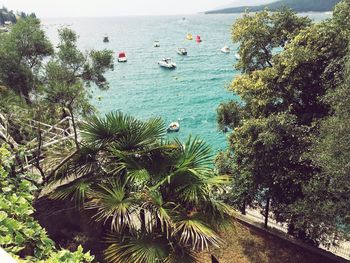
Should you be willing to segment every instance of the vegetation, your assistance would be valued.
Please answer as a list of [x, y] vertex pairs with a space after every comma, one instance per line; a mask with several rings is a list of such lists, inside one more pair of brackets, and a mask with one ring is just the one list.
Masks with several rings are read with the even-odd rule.
[[57, 250], [52, 240], [47, 236], [46, 232], [32, 216], [34, 209], [32, 205], [36, 188], [30, 181], [31, 175], [27, 174], [18, 174], [13, 171], [12, 163], [10, 153], [6, 148], [0, 146], [0, 246], [14, 256], [19, 256], [24, 259], [19, 262], [49, 262], [53, 263], [90, 262], [94, 259], [87, 253], [84, 254], [81, 246], [76, 252], [70, 252], [66, 250]]
[[80, 149], [69, 155], [71, 157], [48, 179], [52, 182], [70, 182], [57, 188], [50, 196], [55, 199], [73, 199], [81, 208], [94, 211], [94, 220], [104, 222], [110, 233], [107, 238], [108, 247], [105, 251], [105, 261], [113, 262], [196, 262], [196, 254], [211, 245], [218, 246], [222, 243], [217, 232], [229, 222], [230, 207], [215, 198], [215, 193], [230, 180], [227, 176], [217, 176], [209, 166], [211, 161], [210, 148], [203, 142], [196, 138], [187, 140], [184, 145], [178, 140], [166, 142], [162, 138], [166, 128], [160, 119], [153, 119], [143, 122], [119, 113], [111, 113], [102, 118], [94, 117], [87, 120], [81, 127], [82, 140]]
[[[33, 204], [47, 180], [47, 175], [42, 166], [41, 160], [47, 157], [42, 148], [42, 131], [39, 123], [37, 128], [29, 127], [29, 122], [34, 120], [54, 124], [69, 115], [72, 120], [75, 133], [76, 125], [75, 118], [90, 114], [94, 111], [88, 101], [91, 85], [96, 85], [100, 88], [104, 89], [108, 88], [108, 83], [103, 75], [108, 70], [113, 68], [112, 52], [107, 50], [84, 53], [77, 49], [76, 44], [78, 38], [74, 32], [69, 29], [64, 28], [60, 30], [59, 34], [61, 42], [55, 51], [42, 29], [39, 20], [33, 17], [27, 17], [14, 24], [9, 33], [0, 35], [0, 142], [7, 144], [11, 150], [11, 165], [4, 166], [1, 175], [2, 193], [0, 202], [1, 212], [1, 245], [7, 251], [27, 262], [92, 262], [92, 257], [88, 254], [84, 254], [81, 247], [76, 251], [61, 250], [57, 251], [53, 242], [47, 236], [45, 231], [32, 216], [34, 211]], [[35, 158], [35, 176], [24, 172], [24, 152], [30, 151]], [[0, 162], [3, 166], [4, 159]], [[75, 138], [77, 142], [77, 132]]]
[[[349, 1], [344, 1], [337, 6], [333, 18], [319, 24], [310, 25], [307, 19], [299, 18], [289, 11], [273, 14], [264, 12], [253, 15], [247, 14], [236, 22], [233, 28], [233, 40], [241, 42], [240, 51], [241, 58], [236, 67], [244, 73], [234, 80], [228, 89], [241, 96], [242, 102], [232, 102], [220, 105], [218, 109], [219, 126], [225, 130], [234, 129], [229, 139], [230, 145], [228, 151], [219, 154], [216, 161], [218, 169], [223, 173], [233, 174], [233, 186], [228, 201], [236, 206], [244, 213], [247, 206], [263, 208], [266, 218], [271, 212], [279, 222], [289, 223], [289, 233], [315, 244], [331, 242], [332, 237], [348, 236], [348, 210], [344, 203], [349, 204], [347, 187], [334, 189], [332, 183], [343, 182], [346, 177], [336, 177], [346, 171], [338, 166], [332, 166], [331, 160], [342, 165], [349, 163], [348, 144], [344, 136], [342, 148], [337, 148], [337, 156], [325, 147], [331, 147], [330, 137], [335, 140], [343, 136], [343, 130], [332, 127], [330, 122], [338, 119], [340, 127], [346, 127], [344, 121], [346, 115], [339, 119], [337, 111], [330, 111], [330, 105], [339, 109], [339, 105], [347, 107], [336, 94], [348, 91], [348, 85], [343, 84], [345, 56], [348, 51], [349, 39], [348, 23], [350, 6]], [[314, 210], [316, 200], [320, 202], [319, 210]], [[272, 52], [277, 48], [284, 48], [279, 52]], [[262, 39], [262, 45], [256, 45], [257, 41]], [[341, 155], [342, 161], [337, 160]], [[279, 22], [275, 23], [277, 16]]]
[[[230, 132], [228, 150], [217, 154], [216, 169], [212, 168], [211, 148], [198, 138], [190, 138], [184, 143], [176, 139], [168, 141], [163, 138], [166, 130], [163, 121], [158, 118], [142, 121], [115, 111], [101, 118], [90, 103], [91, 85], [103, 90], [109, 86], [104, 74], [113, 68], [113, 54], [109, 50], [81, 52], [77, 47], [78, 35], [68, 28], [59, 29], [59, 44], [54, 48], [41, 28], [40, 21], [33, 16], [24, 16], [11, 29], [9, 34], [0, 34], [0, 140], [8, 148], [0, 147], [0, 246], [24, 262], [90, 262], [94, 259], [79, 246], [76, 251], [58, 250], [45, 231], [33, 217], [33, 202], [47, 193], [52, 202], [73, 202], [77, 213], [89, 215], [91, 220], [102, 227], [103, 237], [99, 241], [105, 249], [103, 253], [105, 262], [203, 262], [203, 251], [210, 248], [222, 246], [224, 240], [234, 243], [234, 249], [227, 246], [226, 250], [243, 250], [253, 261], [272, 262], [270, 254], [258, 253], [252, 257], [248, 247], [259, 247], [255, 238], [241, 237], [248, 234], [232, 228], [232, 206], [245, 213], [247, 206], [260, 209], [267, 219], [270, 214], [279, 222], [287, 223], [290, 234], [316, 245], [327, 244], [350, 236], [349, 139], [350, 1], [343, 0], [336, 7], [332, 19], [316, 24], [288, 9], [273, 13], [265, 11], [255, 14], [247, 13], [233, 25], [232, 40], [240, 45], [240, 59], [235, 67], [243, 73], [231, 83], [229, 90], [240, 96], [240, 100], [221, 104], [218, 108], [218, 124], [223, 131]], [[71, 120], [75, 143], [60, 144], [58, 148], [43, 149], [42, 122], [54, 124], [67, 117]], [[31, 154], [35, 173], [31, 174], [24, 170], [24, 154]], [[36, 121], [36, 126], [27, 127], [28, 121]], [[314, 256], [302, 255], [311, 262]], [[230, 239], [224, 237], [219, 234], [224, 232]]]
[[16, 23], [18, 19], [24, 19], [28, 17], [32, 17], [34, 18], [37, 16], [33, 13], [29, 14], [27, 14], [23, 12], [17, 12], [17, 14], [15, 14], [12, 10], [8, 10], [6, 7], [2, 7], [1, 9], [0, 7], [0, 26], [4, 24], [7, 20], [8, 21], [12, 23]]
[[[104, 73], [108, 70], [113, 69], [113, 59], [112, 52], [108, 50], [97, 51], [93, 50], [87, 53], [80, 52], [76, 46], [78, 37], [72, 30], [64, 28], [59, 31], [60, 42], [55, 52], [41, 27], [39, 19], [30, 17], [19, 21], [14, 25], [10, 33], [0, 35], [0, 84], [1, 118], [0, 135], [6, 142], [11, 144], [12, 148], [16, 148], [16, 143], [24, 143], [30, 141], [39, 134], [28, 130], [22, 131], [18, 134], [18, 127], [25, 129], [24, 123], [31, 119], [53, 124], [67, 116], [71, 116], [74, 130], [76, 131], [76, 123], [75, 119], [94, 112], [93, 108], [89, 102], [91, 84], [103, 89], [108, 89], [108, 83], [104, 77]], [[14, 114], [14, 109], [18, 109], [21, 114]]]
[[289, 8], [296, 12], [322, 12], [334, 10], [333, 9], [335, 5], [341, 1], [339, 0], [306, 0], [308, 1], [300, 0], [280, 0], [269, 4], [254, 6], [246, 6], [227, 8], [221, 9], [219, 10], [207, 11], [206, 14], [229, 13], [244, 13], [247, 9], [251, 12], [258, 12], [267, 9], [271, 11], [277, 11], [282, 8]]

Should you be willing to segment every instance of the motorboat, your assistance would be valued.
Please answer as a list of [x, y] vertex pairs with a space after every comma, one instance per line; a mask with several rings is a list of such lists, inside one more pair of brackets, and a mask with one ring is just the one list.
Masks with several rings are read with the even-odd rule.
[[173, 132], [179, 132], [180, 128], [180, 126], [179, 122], [174, 122], [170, 123], [167, 129], [167, 131], [168, 133]]
[[108, 43], [109, 41], [109, 40], [108, 36], [104, 36], [103, 41], [104, 43]]
[[127, 62], [127, 57], [125, 52], [120, 52], [118, 56], [118, 62]]
[[165, 68], [171, 69], [175, 69], [176, 67], [176, 63], [172, 62], [171, 58], [165, 58], [161, 59], [159, 62], [158, 60], [158, 65]]
[[228, 46], [224, 46], [221, 50], [221, 52], [226, 54], [230, 53], [230, 48]]
[[239, 60], [241, 59], [241, 56], [237, 53], [236, 52], [235, 57], [238, 61]]
[[178, 48], [177, 51], [178, 54], [181, 55], [186, 56], [187, 55], [187, 51], [186, 48]]
[[196, 42], [198, 43], [202, 42], [201, 38], [198, 34], [196, 37]]
[[193, 38], [192, 34], [187, 34], [186, 39], [189, 40], [193, 40]]
[[160, 47], [160, 42], [159, 41], [155, 41], [154, 43], [154, 47]]

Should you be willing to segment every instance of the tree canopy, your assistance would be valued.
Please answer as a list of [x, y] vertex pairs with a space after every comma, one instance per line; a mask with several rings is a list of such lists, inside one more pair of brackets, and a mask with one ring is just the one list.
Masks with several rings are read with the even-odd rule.
[[[230, 144], [228, 151], [219, 154], [216, 161], [218, 169], [233, 176], [233, 185], [229, 201], [244, 211], [245, 205], [264, 207], [266, 213], [271, 212], [278, 221], [288, 223], [290, 233], [316, 244], [325, 241], [324, 234], [330, 236], [343, 230], [338, 223], [329, 221], [322, 227], [318, 224], [317, 213], [306, 215], [303, 211], [307, 205], [311, 211], [313, 206], [310, 201], [314, 189], [309, 182], [318, 182], [327, 181], [324, 177], [332, 178], [332, 175], [322, 172], [322, 158], [315, 162], [315, 150], [324, 157], [320, 144], [316, 147], [313, 138], [326, 128], [317, 124], [322, 120], [333, 114], [332, 108], [336, 102], [326, 98], [344, 82], [345, 70], [345, 57], [348, 52], [349, 38], [349, 22], [350, 6], [349, 1], [342, 1], [335, 9], [333, 18], [312, 25], [308, 19], [299, 17], [291, 11], [285, 10], [272, 14], [265, 12], [245, 15], [233, 25], [233, 41], [240, 43], [239, 53], [241, 57], [236, 67], [243, 73], [234, 79], [228, 89], [239, 96], [241, 100], [221, 104], [218, 109], [218, 117], [219, 127], [224, 130], [233, 130], [229, 140]], [[310, 148], [314, 150], [313, 159], [307, 154]], [[327, 216], [327, 211], [316, 211]], [[318, 232], [311, 230], [317, 224]], [[348, 154], [345, 143], [344, 154]], [[345, 158], [343, 164], [350, 161]], [[332, 231], [328, 231], [332, 224]]]

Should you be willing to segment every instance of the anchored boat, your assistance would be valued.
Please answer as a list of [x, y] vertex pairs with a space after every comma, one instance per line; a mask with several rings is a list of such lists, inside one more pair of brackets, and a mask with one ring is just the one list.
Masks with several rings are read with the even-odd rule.
[[172, 62], [171, 58], [165, 58], [161, 59], [159, 62], [158, 60], [158, 64], [161, 68], [162, 67], [170, 69], [175, 69], [176, 67], [176, 63]]
[[230, 53], [230, 48], [228, 46], [224, 46], [221, 50], [222, 53], [226, 53], [226, 54]]
[[154, 47], [160, 47], [160, 42], [159, 41], [155, 41], [154, 43]]
[[104, 36], [103, 41], [104, 43], [108, 43], [109, 41], [109, 40], [108, 36]]
[[179, 132], [180, 128], [180, 126], [179, 122], [174, 122], [170, 123], [167, 129], [167, 131], [168, 133], [173, 132]]
[[198, 43], [202, 42], [201, 38], [198, 34], [196, 37], [196, 42]]
[[179, 48], [178, 47], [177, 52], [179, 55], [183, 55], [183, 56], [187, 55], [187, 51], [186, 48]]
[[121, 52], [120, 54], [119, 52], [118, 58], [118, 62], [127, 62], [127, 57], [125, 53], [126, 52]]
[[186, 37], [187, 40], [193, 40], [193, 38], [192, 34], [188, 34]]

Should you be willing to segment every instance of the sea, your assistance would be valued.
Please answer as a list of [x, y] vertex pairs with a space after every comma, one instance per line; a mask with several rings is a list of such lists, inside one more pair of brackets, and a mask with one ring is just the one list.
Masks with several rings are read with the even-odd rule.
[[[236, 59], [235, 54], [238, 48], [238, 44], [233, 44], [231, 37], [232, 24], [242, 14], [209, 15], [199, 14], [182, 16], [115, 17], [61, 18], [42, 19], [43, 26], [48, 36], [56, 46], [58, 42], [58, 28], [69, 27], [79, 35], [78, 47], [86, 52], [93, 49], [97, 50], [106, 49], [113, 50], [115, 59], [115, 69], [105, 74], [110, 84], [110, 88], [104, 92], [92, 86], [92, 96], [91, 101], [101, 115], [113, 111], [121, 111], [143, 120], [155, 117], [161, 117], [166, 125], [177, 120], [181, 124], [179, 133], [168, 134], [168, 138], [177, 137], [182, 140], [186, 140], [190, 136], [196, 136], [205, 141], [212, 147], [213, 152], [225, 150], [227, 143], [227, 134], [218, 130], [216, 118], [216, 110], [220, 103], [232, 100], [240, 100], [238, 96], [226, 89], [235, 77], [240, 74], [235, 68]], [[157, 63], [161, 58], [171, 58], [177, 65], [176, 70], [168, 70], [159, 67]], [[309, 13], [300, 15], [307, 15], [316, 21], [320, 21], [332, 15], [325, 13]], [[128, 59], [127, 63], [117, 63], [118, 52], [125, 52]], [[176, 51], [180, 47], [187, 48], [188, 56], [179, 56]], [[227, 45], [231, 49], [231, 53], [225, 54], [219, 50]], [[193, 41], [185, 39], [188, 33], [193, 35]], [[160, 48], [153, 47], [155, 40], [160, 42]], [[109, 38], [109, 43], [104, 43], [103, 38], [106, 34]], [[197, 34], [203, 40], [199, 43], [195, 42]]]

